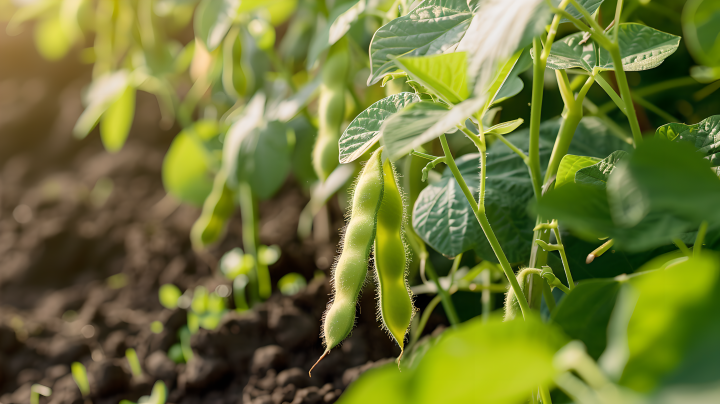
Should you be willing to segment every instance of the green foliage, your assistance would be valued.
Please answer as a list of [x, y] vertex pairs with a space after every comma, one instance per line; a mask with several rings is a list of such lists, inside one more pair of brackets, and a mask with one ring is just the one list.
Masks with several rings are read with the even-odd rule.
[[395, 60], [396, 65], [401, 69], [407, 72], [410, 77], [424, 86], [436, 90], [439, 96], [453, 104], [458, 103], [465, 99], [470, 95], [467, 81], [467, 58], [465, 52], [454, 52], [456, 53], [443, 54], [421, 57], [403, 57]]
[[141, 377], [143, 373], [137, 354], [135, 350], [131, 348], [126, 350], [125, 354], [133, 376], [136, 377]]
[[683, 32], [690, 51], [695, 59], [707, 66], [716, 66], [720, 65], [720, 39], [717, 35], [717, 26], [720, 22], [720, 6], [717, 2], [710, 0], [689, 0], [685, 6], [682, 14], [683, 28]]
[[693, 146], [709, 160], [713, 169], [720, 177], [720, 115], [716, 115], [705, 119], [694, 125], [689, 125], [678, 123], [669, 123], [658, 128], [654, 137], [672, 141], [681, 142], [687, 142]]
[[71, 372], [73, 379], [78, 387], [83, 397], [87, 397], [90, 393], [89, 380], [88, 382], [87, 371], [85, 367], [82, 363], [78, 362], [73, 362], [71, 366]]
[[[499, 318], [495, 317], [484, 323], [478, 318], [468, 321], [455, 329], [446, 331], [436, 343], [428, 349], [415, 368], [399, 370], [396, 365], [390, 364], [372, 370], [352, 385], [339, 402], [343, 404], [372, 402], [377, 403], [411, 402], [416, 403], [462, 403], [473, 402], [516, 403], [526, 397], [540, 385], [550, 383], [556, 371], [552, 364], [553, 356], [566, 340], [558, 330], [533, 317], [527, 319], [504, 322]], [[518, 360], [523, 362], [522, 368], [514, 367]]]

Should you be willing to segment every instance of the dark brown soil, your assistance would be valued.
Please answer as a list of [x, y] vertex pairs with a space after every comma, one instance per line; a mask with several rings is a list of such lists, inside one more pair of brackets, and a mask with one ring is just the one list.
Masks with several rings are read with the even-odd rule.
[[[182, 309], [168, 310], [159, 305], [158, 286], [170, 282], [185, 290], [202, 284], [211, 290], [228, 282], [210, 266], [226, 251], [241, 244], [239, 215], [232, 219], [226, 239], [201, 260], [191, 249], [188, 233], [200, 210], [180, 204], [165, 196], [160, 177], [162, 158], [178, 128], [160, 130], [157, 103], [151, 95], [139, 94], [136, 119], [127, 146], [113, 156], [103, 150], [96, 133], [81, 141], [72, 138], [71, 130], [82, 109], [79, 94], [89, 78], [89, 68], [70, 61], [49, 64], [36, 56], [29, 33], [10, 40], [0, 33], [0, 54], [16, 56], [13, 63], [0, 66], [0, 403], [28, 403], [33, 382], [53, 388], [53, 394], [42, 403], [80, 403], [84, 401], [70, 374], [70, 364], [76, 360], [88, 367], [92, 403], [114, 403], [148, 394], [155, 380], [164, 380], [169, 387], [169, 403], [334, 403], [341, 391], [364, 370], [397, 356], [399, 350], [377, 324], [373, 290], [364, 292], [357, 326], [352, 336], [316, 367], [310, 380], [306, 373], [323, 351], [319, 334], [321, 317], [328, 299], [328, 278], [314, 278], [306, 289], [291, 298], [276, 292], [268, 301], [245, 313], [229, 312], [215, 331], [201, 330], [190, 339], [195, 356], [186, 364], [176, 364], [167, 357], [168, 348], [177, 341], [177, 330], [186, 324], [186, 314]], [[276, 198], [261, 204], [260, 242], [281, 246], [282, 258], [270, 268], [274, 286], [284, 273], [297, 272], [312, 280], [318, 264], [330, 263], [338, 239], [320, 243], [296, 239], [298, 215], [309, 198], [290, 180]], [[126, 348], [137, 350], [144, 376], [132, 377], [125, 355]], [[332, 231], [342, 226], [342, 214], [337, 206], [331, 209]], [[115, 274], [124, 274], [128, 283], [117, 289], [106, 280]], [[164, 331], [153, 335], [149, 325], [157, 319], [164, 324]]]

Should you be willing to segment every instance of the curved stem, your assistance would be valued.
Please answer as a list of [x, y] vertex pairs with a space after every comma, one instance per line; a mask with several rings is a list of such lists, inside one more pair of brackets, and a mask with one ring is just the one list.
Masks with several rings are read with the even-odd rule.
[[622, 66], [622, 58], [617, 44], [613, 44], [609, 49], [615, 69], [616, 79], [627, 114], [631, 129], [635, 146], [641, 144], [643, 140], [639, 124], [635, 110], [625, 72]]
[[555, 227], [553, 231], [557, 240], [557, 242], [562, 248], [559, 249], [569, 288], [571, 291], [575, 287], [571, 272], [569, 266], [569, 262], [566, 255], [565, 248], [562, 242], [560, 233], [559, 228]]
[[459, 318], [452, 302], [450, 295], [447, 290], [443, 289], [440, 283], [439, 278], [432, 265], [428, 261], [426, 257], [422, 261], [424, 264], [424, 269], [427, 274], [436, 285], [438, 290], [438, 296], [440, 296], [442, 303], [451, 326], [457, 326], [460, 322]]
[[454, 160], [448, 145], [445, 135], [441, 135], [440, 140], [446, 158], [446, 162], [461, 189], [469, 202], [474, 213], [500, 264], [500, 265], [509, 281], [512, 288], [517, 297], [524, 318], [529, 314], [529, 307], [524, 292], [522, 291], [510, 264], [486, 216], [484, 208], [484, 190], [486, 171], [486, 159], [484, 147], [481, 151], [481, 163], [480, 206], [475, 200], [459, 170]]
[[429, 318], [433, 311], [436, 307], [441, 301], [441, 296], [437, 294], [424, 310], [419, 323], [416, 330], [413, 334], [411, 340], [408, 345], [408, 350], [413, 347], [420, 337], [426, 325]]
[[702, 249], [702, 245], [707, 231], [708, 225], [708, 221], [703, 221], [699, 228], [697, 236], [695, 242], [693, 246], [693, 256], [697, 258], [700, 254]]

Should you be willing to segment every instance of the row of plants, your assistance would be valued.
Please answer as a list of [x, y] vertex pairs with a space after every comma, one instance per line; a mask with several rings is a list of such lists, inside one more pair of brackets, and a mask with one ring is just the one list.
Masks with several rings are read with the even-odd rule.
[[[720, 377], [712, 366], [720, 321], [714, 309], [718, 294], [720, 219], [715, 208], [720, 198], [718, 159], [720, 115], [707, 116], [692, 125], [677, 123], [672, 114], [651, 102], [653, 95], [705, 82], [694, 95], [696, 106], [712, 105], [720, 78], [720, 5], [710, 0], [653, 2], [653, 11], [670, 17], [681, 8], [682, 37], [644, 25], [644, 1], [442, 0], [408, 1], [186, 0], [67, 2], [40, 0], [18, 10], [7, 28], [12, 31], [34, 18], [38, 49], [48, 58], [58, 58], [78, 43], [80, 57], [95, 66], [75, 135], [85, 137], [97, 125], [107, 151], [119, 151], [130, 132], [137, 90], [156, 94], [164, 124], [182, 127], [165, 157], [162, 176], [168, 193], [183, 202], [203, 207], [191, 235], [193, 248], [202, 256], [224, 236], [229, 219], [238, 208], [242, 217], [242, 249], [230, 250], [217, 268], [234, 283], [232, 292], [196, 289], [192, 298], [164, 285], [160, 297], [166, 307], [189, 303], [187, 333], [214, 326], [226, 308], [225, 297], [239, 310], [249, 309], [272, 294], [269, 269], [281, 252], [258, 242], [258, 202], [274, 197], [290, 175], [311, 197], [295, 230], [305, 238], [325, 223], [326, 205], [334, 195], [349, 212], [339, 255], [333, 267], [333, 291], [322, 329], [327, 354], [353, 331], [357, 299], [368, 278], [375, 278], [379, 321], [403, 351], [396, 364], [367, 372], [343, 397], [340, 402], [621, 402], [694, 402], [718, 394], [711, 384]], [[631, 72], [650, 72], [664, 64], [688, 65], [673, 54], [685, 45], [696, 62], [689, 77], [656, 81], [653, 85], [631, 90]], [[420, 339], [434, 307], [441, 306], [452, 328], [437, 337]], [[513, 103], [523, 91], [530, 91], [529, 116], [503, 120]], [[544, 120], [543, 103], [557, 93], [562, 103], [562, 116]], [[170, 356], [181, 362], [193, 355], [182, 335]], [[434, 295], [421, 314], [413, 303], [417, 294]], [[303, 283], [295, 274], [283, 282], [290, 294]], [[505, 294], [504, 310], [495, 310], [493, 295]], [[463, 292], [482, 297], [458, 307]], [[648, 133], [646, 111], [661, 125]], [[192, 25], [194, 39], [184, 44], [178, 40]], [[597, 106], [588, 95], [600, 92], [607, 103]], [[469, 305], [480, 315], [463, 322]], [[439, 256], [452, 258], [446, 274]]]

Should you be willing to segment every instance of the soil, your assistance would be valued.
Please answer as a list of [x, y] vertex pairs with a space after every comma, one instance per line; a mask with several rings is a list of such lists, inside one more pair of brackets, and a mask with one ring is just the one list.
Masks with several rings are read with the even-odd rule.
[[[62, 62], [49, 63], [36, 56], [29, 31], [12, 39], [0, 34], [0, 55], [14, 55], [14, 62], [0, 65], [0, 403], [28, 403], [31, 384], [38, 383], [52, 388], [52, 396], [39, 399], [43, 403], [114, 403], [148, 394], [157, 379], [168, 385], [170, 403], [332, 403], [350, 383], [368, 368], [393, 360], [400, 350], [378, 326], [373, 290], [366, 290], [360, 303], [357, 327], [349, 339], [320, 363], [310, 379], [306, 372], [323, 352], [319, 334], [321, 317], [329, 297], [328, 277], [313, 276], [320, 268], [326, 275], [337, 245], [337, 232], [327, 241], [296, 239], [297, 218], [309, 197], [290, 179], [276, 197], [260, 204], [260, 242], [280, 245], [282, 258], [270, 268], [273, 285], [285, 273], [298, 272], [310, 280], [308, 287], [292, 297], [275, 292], [269, 300], [242, 314], [231, 309], [214, 331], [201, 330], [190, 338], [194, 356], [187, 364], [176, 364], [167, 357], [168, 348], [178, 341], [177, 330], [187, 323], [184, 309], [168, 310], [159, 305], [158, 286], [171, 282], [184, 291], [202, 284], [210, 290], [230, 283], [212, 267], [223, 252], [242, 244], [239, 213], [230, 223], [226, 238], [201, 259], [191, 248], [188, 235], [200, 209], [176, 203], [164, 193], [160, 173], [163, 156], [178, 128], [160, 129], [158, 104], [150, 94], [138, 94], [137, 112], [128, 143], [117, 155], [104, 152], [96, 130], [83, 140], [73, 139], [71, 130], [81, 111], [81, 92], [90, 79], [90, 68], [71, 56]], [[87, 367], [92, 394], [84, 399], [70, 374], [70, 365], [77, 360]], [[125, 356], [125, 349], [136, 349], [144, 375], [133, 377]], [[330, 208], [331, 230], [343, 226], [343, 212], [334, 204]], [[163, 322], [164, 330], [155, 335], [149, 325], [155, 320]], [[435, 314], [425, 330], [431, 330], [444, 319]], [[125, 285], [107, 279], [123, 273]]]

